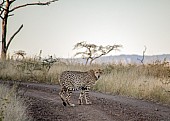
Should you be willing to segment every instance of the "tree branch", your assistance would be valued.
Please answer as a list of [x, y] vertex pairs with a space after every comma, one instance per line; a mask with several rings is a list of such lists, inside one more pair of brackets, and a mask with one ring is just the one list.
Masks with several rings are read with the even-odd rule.
[[0, 10], [0, 17], [4, 11], [4, 9]]
[[73, 56], [82, 55], [88, 55], [88, 53], [84, 52], [78, 52]]
[[11, 14], [7, 16], [9, 16], [10, 17], [15, 15], [13, 14]]
[[5, 12], [6, 10], [7, 12], [7, 9], [3, 7], [5, 3], [5, 2], [9, 2], [4, 0], [0, 3], [0, 18], [3, 19], [5, 18], [1, 15]]
[[5, 18], [0, 15], [0, 18], [3, 19]]
[[31, 3], [25, 4], [18, 6], [15, 7], [8, 12], [12, 12], [17, 9], [29, 6], [40, 5], [48, 5], [52, 3], [53, 2], [59, 1], [57, 0], [52, 0], [47, 2], [43, 2]]
[[0, 5], [0, 16], [2, 20], [3, 18], [3, 16], [2, 15], [5, 9], [1, 6], [3, 5]]
[[143, 54], [142, 59], [137, 58], [137, 60], [139, 60], [143, 65], [143, 63], [145, 56], [146, 48], [147, 50], [146, 46], [144, 46], [145, 48], [143, 52]]
[[8, 2], [12, 3], [16, 1], [17, 0], [11, 0]]
[[101, 46], [100, 45], [98, 51], [100, 51], [102, 52], [100, 55], [92, 57], [90, 63], [90, 64], [95, 60], [98, 58], [100, 58], [100, 57], [109, 53], [113, 50], [115, 49], [116, 50], [120, 47], [122, 47], [122, 45], [115, 45], [111, 46], [109, 45], [105, 47]]
[[5, 2], [5, 0], [3, 0], [0, 4], [0, 8]]
[[7, 44], [6, 50], [8, 50], [10, 44], [13, 39], [19, 32], [23, 27], [23, 23], [19, 28], [13, 35], [10, 39]]

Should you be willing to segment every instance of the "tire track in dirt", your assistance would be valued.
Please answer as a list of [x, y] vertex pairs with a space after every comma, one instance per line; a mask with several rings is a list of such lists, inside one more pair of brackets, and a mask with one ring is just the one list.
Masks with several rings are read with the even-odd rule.
[[[64, 119], [59, 119], [65, 121], [111, 121], [105, 113], [105, 112], [98, 110], [89, 105], [78, 105], [77, 103], [76, 107], [71, 107], [67, 106], [67, 107], [62, 106], [62, 104], [61, 100], [58, 95], [47, 92], [43, 92], [38, 90], [34, 90], [30, 89], [32, 90], [26, 90], [28, 91], [24, 94], [27, 98], [28, 97], [34, 98], [34, 100], [38, 99], [42, 100], [42, 103], [44, 100], [44, 103], [51, 105], [56, 109], [55, 111], [58, 116], [59, 114], [62, 115], [63, 118]], [[76, 103], [76, 100], [73, 99], [72, 101], [75, 103]], [[66, 114], [65, 115], [64, 117], [62, 114]], [[41, 115], [40, 118], [42, 118]]]

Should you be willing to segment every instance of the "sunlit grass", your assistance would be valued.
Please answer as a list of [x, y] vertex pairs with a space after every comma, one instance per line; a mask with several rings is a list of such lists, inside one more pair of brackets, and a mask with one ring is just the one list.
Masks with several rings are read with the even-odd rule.
[[87, 71], [87, 70], [99, 68], [103, 70], [103, 74], [99, 80], [93, 88], [94, 90], [115, 95], [122, 95], [129, 96], [141, 99], [150, 100], [170, 104], [170, 67], [169, 62], [165, 61], [161, 62], [157, 61], [150, 64], [141, 65], [133, 64], [121, 64], [123, 63], [117, 64], [112, 63], [110, 64], [94, 64], [85, 66], [84, 64], [79, 63], [71, 61], [61, 61], [53, 63], [50, 68], [46, 68], [49, 66], [43, 66], [41, 62], [34, 59], [27, 59], [20, 61], [10, 60], [6, 62], [1, 62], [0, 78], [4, 80], [18, 80], [22, 81], [41, 82], [56, 84], [58, 84], [59, 76], [63, 71], [68, 70]]
[[166, 103], [170, 104], [170, 85], [168, 84], [163, 84], [160, 80], [159, 78], [152, 77], [148, 77], [144, 75], [138, 75], [137, 71], [129, 71], [125, 73], [120, 72], [116, 73], [112, 73], [114, 72], [101, 76], [103, 77], [97, 83], [94, 88], [96, 90], [103, 92], [110, 93], [116, 95], [123, 95], [133, 97], [140, 99], [150, 100], [158, 102]]

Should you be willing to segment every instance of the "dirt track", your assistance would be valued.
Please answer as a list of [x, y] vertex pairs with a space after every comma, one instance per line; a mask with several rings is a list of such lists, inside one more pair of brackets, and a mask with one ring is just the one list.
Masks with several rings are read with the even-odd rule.
[[78, 105], [77, 102], [78, 96], [78, 92], [73, 93], [71, 100], [76, 104], [76, 107], [64, 107], [58, 95], [60, 87], [57, 85], [55, 85], [37, 84], [24, 83], [20, 85], [20, 89], [22, 89], [22, 90], [20, 94], [25, 98], [27, 104], [29, 105], [28, 110], [29, 114], [33, 117], [34, 121], [170, 121], [170, 106], [167, 106], [145, 101], [119, 96], [113, 96], [100, 93], [92, 92], [90, 93], [91, 99], [93, 103], [92, 105]]

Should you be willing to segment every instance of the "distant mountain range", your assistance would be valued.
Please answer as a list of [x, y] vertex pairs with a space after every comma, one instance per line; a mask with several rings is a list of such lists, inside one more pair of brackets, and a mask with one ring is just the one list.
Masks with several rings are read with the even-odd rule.
[[[135, 64], [141, 63], [140, 60], [144, 57], [140, 55], [118, 55], [114, 56], [104, 56], [95, 60], [95, 63], [121, 63], [119, 62], [127, 64], [128, 63], [137, 63]], [[163, 54], [161, 55], [153, 55], [151, 56], [145, 55], [144, 60], [143, 62], [146, 63], [151, 63], [157, 60], [162, 61], [165, 59], [170, 62], [170, 54]], [[77, 58], [75, 59], [71, 59], [74, 61], [82, 63], [85, 63], [85, 59]]]

